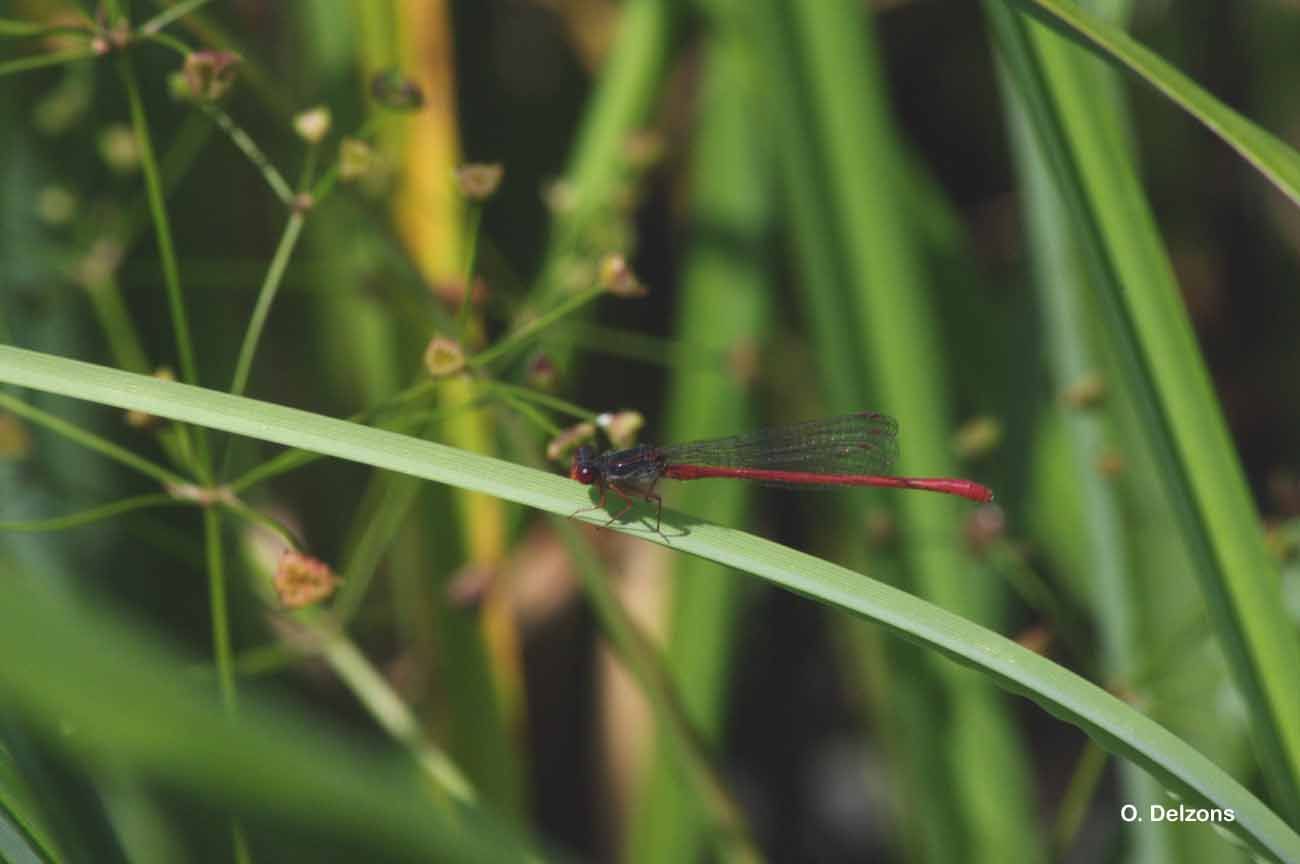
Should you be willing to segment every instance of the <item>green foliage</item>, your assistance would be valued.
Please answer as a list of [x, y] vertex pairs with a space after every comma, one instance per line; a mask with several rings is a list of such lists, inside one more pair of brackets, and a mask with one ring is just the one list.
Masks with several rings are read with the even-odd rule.
[[[493, 4], [288, 4], [261, 18], [241, 4], [106, 2], [90, 18], [35, 0], [0, 21], [0, 258], [0, 822], [0, 857], [13, 861], [218, 859], [550, 860], [550, 848], [641, 862], [869, 857], [937, 862], [1040, 861], [1105, 844], [1113, 861], [1300, 860], [1300, 649], [1281, 574], [1294, 549], [1300, 501], [1295, 333], [1294, 281], [1300, 154], [1246, 115], [1294, 116], [1300, 61], [1280, 49], [1243, 73], [1260, 103], [1229, 108], [1185, 42], [1198, 13], [1241, 32], [1286, 31], [1280, 12], [1186, 0], [1124, 32], [1117, 3], [1017, 0], [952, 5], [714, 0], [530, 5], [504, 16]], [[738, 484], [694, 483], [669, 496], [660, 533], [647, 503], [615, 522], [559, 470], [573, 447], [649, 423], [645, 440], [704, 437], [870, 406], [900, 419], [903, 474], [972, 476], [997, 488], [997, 504], [885, 490], [772, 500]], [[1255, 170], [1227, 197], [1186, 129], [1205, 127]], [[458, 185], [464, 163], [501, 162], [506, 182], [484, 200]], [[1231, 809], [1217, 825], [1148, 822], [1151, 806]], [[630, 686], [590, 659], [603, 639]], [[300, 609], [293, 597], [317, 587], [330, 598]]]

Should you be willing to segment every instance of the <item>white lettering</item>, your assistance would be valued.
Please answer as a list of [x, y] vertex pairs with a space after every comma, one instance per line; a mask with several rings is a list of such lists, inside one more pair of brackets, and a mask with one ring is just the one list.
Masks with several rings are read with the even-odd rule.
[[[1153, 804], [1150, 808], [1150, 818], [1154, 823], [1163, 821], [1185, 823], [1213, 823], [1236, 822], [1236, 813], [1231, 808], [1193, 808], [1180, 804], [1176, 808]], [[1120, 816], [1126, 821], [1134, 821], [1124, 817], [1123, 809]]]

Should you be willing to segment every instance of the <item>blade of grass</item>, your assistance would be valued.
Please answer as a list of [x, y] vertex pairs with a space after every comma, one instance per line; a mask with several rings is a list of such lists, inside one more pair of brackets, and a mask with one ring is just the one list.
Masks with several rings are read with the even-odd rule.
[[55, 824], [44, 811], [41, 800], [22, 772], [19, 762], [11, 754], [4, 736], [0, 736], [0, 860], [38, 864], [45, 862], [62, 862], [68, 860], [58, 842]]
[[[820, 302], [848, 321], [856, 365], [823, 369], [823, 378], [852, 375], [857, 382], [869, 381], [881, 405], [900, 418], [904, 432], [904, 467], [942, 474], [955, 473], [949, 437], [953, 426], [944, 350], [921, 265], [915, 230], [898, 214], [907, 213], [900, 136], [893, 127], [870, 18], [857, 3], [829, 0], [816, 4], [765, 4], [766, 55], [788, 54], [791, 79], [803, 84], [787, 110], [798, 115], [802, 139], [782, 138], [783, 145], [797, 148], [787, 158], [812, 162], [807, 174], [818, 177], [815, 208], [825, 211], [833, 248], [847, 278], [817, 285], [833, 295]], [[944, 794], [956, 801], [962, 861], [1040, 861], [1044, 849], [1036, 833], [1028, 760], [1013, 720], [1002, 698], [977, 677], [939, 665], [932, 670], [951, 720], [933, 746], [941, 752]], [[963, 508], [958, 502], [936, 497], [904, 496], [894, 499], [903, 533], [903, 556], [919, 593], [941, 605], [980, 622], [994, 621], [1003, 600], [997, 583], [969, 576], [975, 566], [960, 543]], [[990, 806], [987, 783], [999, 784], [998, 805]], [[857, 405], [864, 404], [865, 387], [857, 383]]]
[[[707, 742], [689, 716], [661, 654], [648, 635], [637, 626], [607, 582], [608, 575], [587, 544], [571, 524], [557, 527], [582, 576], [585, 592], [595, 611], [603, 632], [624, 668], [629, 672], [651, 705], [655, 718], [661, 750], [655, 753], [656, 763], [667, 757], [679, 761], [687, 782], [702, 802], [716, 836], [715, 851], [719, 859], [737, 864], [762, 860], [740, 806], [723, 783]], [[673, 789], [680, 795], [683, 786], [676, 784]]]
[[[789, 28], [777, 12], [778, 4], [758, 7], [760, 14], [741, 16], [736, 26], [749, 27], [766, 60], [755, 58], [754, 65], [771, 73], [763, 80], [770, 95], [784, 190], [790, 199], [791, 229], [805, 289], [799, 294], [812, 330], [828, 403], [834, 411], [858, 410], [867, 400], [862, 377], [837, 371], [863, 369], [865, 348], [854, 330], [855, 314], [842, 287], [855, 279], [828, 199], [830, 183], [825, 160], [812, 147], [805, 86], [786, 39]], [[877, 685], [868, 695], [895, 775], [899, 778], [891, 804], [901, 823], [902, 846], [931, 863], [966, 861], [965, 827], [959, 805], [952, 796], [940, 718], [946, 709], [931, 659], [910, 645], [882, 643], [876, 633], [855, 629], [849, 641], [865, 683]], [[885, 670], [893, 680], [884, 682], [875, 670]], [[900, 569], [881, 567], [890, 576]]]
[[1300, 694], [1294, 686], [1294, 670], [1300, 667], [1300, 652], [1276, 593], [1276, 565], [1265, 544], [1259, 520], [1150, 210], [1125, 148], [1107, 124], [1099, 124], [1079, 70], [1079, 49], [1051, 30], [1015, 12], [1001, 0], [985, 3], [997, 43], [1063, 201], [1069, 208], [1121, 364], [1161, 470], [1166, 499], [1178, 517], [1184, 543], [1192, 556], [1216, 632], [1236, 683], [1245, 698], [1261, 766], [1280, 811], [1300, 823]]
[[1121, 29], [1064, 0], [1011, 0], [1016, 6], [1104, 59], [1127, 68], [1193, 116], [1253, 165], [1273, 184], [1296, 204], [1300, 204], [1300, 153], [1275, 136], [1223, 103], [1176, 68], [1136, 41]]
[[0, 686], [8, 710], [20, 712], [50, 743], [79, 759], [125, 767], [262, 822], [273, 820], [317, 841], [327, 840], [368, 855], [384, 855], [403, 860], [506, 861], [536, 859], [510, 829], [480, 810], [462, 809], [454, 815], [433, 805], [424, 776], [413, 769], [406, 756], [362, 746], [356, 739], [325, 731], [328, 724], [260, 698], [244, 700], [237, 716], [228, 716], [209, 686], [191, 686], [188, 663], [147, 636], [111, 616], [71, 600], [58, 601], [36, 580], [9, 573], [0, 582], [0, 651], [28, 662], [2, 664]]
[[[711, 44], [697, 118], [691, 174], [693, 235], [685, 268], [674, 333], [680, 347], [719, 359], [704, 368], [677, 368], [672, 378], [664, 440], [692, 440], [753, 427], [745, 365], [764, 343], [771, 286], [767, 276], [774, 190], [769, 162], [755, 124], [757, 98], [749, 89], [744, 48], [734, 32], [721, 31]], [[701, 559], [678, 556], [673, 562], [671, 614], [664, 654], [679, 692], [684, 713], [710, 746], [721, 746], [737, 631], [746, 595], [744, 583], [731, 571]], [[698, 859], [702, 832], [701, 796], [682, 795], [682, 780], [698, 769], [660, 733], [656, 739], [625, 848], [629, 862], [678, 862]], [[742, 483], [710, 488], [698, 485], [682, 488], [679, 504], [732, 524], [741, 522], [751, 493]]]
[[[1108, 443], [1114, 394], [1106, 406], [1059, 406], [1071, 446], [1072, 490], [1078, 493], [1083, 515], [1069, 526], [1084, 547], [1086, 571], [1102, 649], [1101, 667], [1112, 686], [1130, 688], [1144, 652], [1138, 606], [1140, 585], [1130, 564], [1128, 539], [1118, 489], [1096, 467]], [[1093, 343], [1097, 335], [1086, 323], [1096, 319], [1087, 298], [1083, 264], [1069, 222], [1069, 215], [1053, 189], [1048, 171], [1033, 143], [1013, 88], [1007, 88], [1012, 138], [1026, 204], [1027, 231], [1045, 331], [1044, 343], [1056, 393], [1064, 394], [1091, 375], [1099, 375], [1101, 367]], [[1168, 823], [1125, 824], [1128, 840], [1148, 864], [1171, 860], [1174, 827]], [[1127, 762], [1119, 768], [1126, 799], [1146, 813], [1152, 803], [1164, 803], [1158, 784]], [[1070, 784], [1055, 833], [1058, 844], [1074, 833], [1087, 808], [1084, 803], [1072, 801], [1075, 784]], [[1098, 85], [1095, 89], [1098, 100], [1107, 100], [1111, 92]], [[1159, 604], [1155, 594], [1146, 594], [1153, 606]]]
[[[666, 538], [645, 525], [617, 524], [611, 528], [754, 574], [783, 588], [874, 621], [890, 631], [980, 671], [999, 686], [1030, 698], [1054, 715], [1078, 727], [1108, 750], [1134, 761], [1187, 801], [1233, 809], [1237, 819], [1224, 827], [1260, 853], [1281, 860], [1300, 860], [1300, 836], [1234, 779], [1174, 735], [1107, 692], [1045, 658], [997, 634], [909, 594], [830, 563], [753, 536], [665, 510]], [[281, 406], [0, 345], [0, 381], [126, 409], [140, 410], [177, 420], [322, 453], [484, 493], [567, 517], [590, 503], [589, 490], [561, 477], [445, 446]], [[12, 602], [0, 603], [0, 649], [30, 656], [24, 642], [62, 644], [62, 629], [8, 631], [7, 619], [32, 620], [9, 612], [32, 604], [20, 594]], [[0, 679], [35, 686], [31, 699], [39, 698], [46, 677], [39, 656], [29, 663], [0, 666]], [[85, 695], [84, 680], [94, 680], [95, 669], [80, 669], [74, 685], [59, 690], [58, 704], [40, 702], [52, 711], [71, 699], [90, 699], [83, 707], [100, 713], [97, 698]], [[135, 743], [143, 747], [154, 730], [133, 724]], [[85, 645], [88, 654], [113, 641], [68, 640], [68, 645]], [[603, 524], [606, 516], [588, 513], [583, 520]], [[211, 729], [212, 718], [194, 728]], [[189, 709], [174, 716], [188, 721]]]

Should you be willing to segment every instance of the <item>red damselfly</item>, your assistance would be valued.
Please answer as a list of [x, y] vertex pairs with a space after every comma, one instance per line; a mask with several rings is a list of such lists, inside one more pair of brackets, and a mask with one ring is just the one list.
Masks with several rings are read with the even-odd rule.
[[710, 478], [744, 479], [775, 486], [802, 489], [821, 489], [851, 486], [866, 486], [922, 490], [961, 496], [981, 503], [994, 499], [990, 488], [964, 479], [895, 476], [891, 471], [898, 452], [898, 425], [895, 419], [880, 413], [864, 412], [788, 426], [765, 429], [741, 435], [662, 447], [646, 445], [599, 454], [589, 445], [576, 450], [570, 467], [570, 478], [600, 490], [599, 503], [590, 509], [604, 509], [607, 492], [612, 491], [626, 504], [606, 525], [618, 520], [633, 504], [633, 496], [658, 505], [655, 529], [658, 533], [663, 502], [656, 490], [659, 479], [690, 480]]

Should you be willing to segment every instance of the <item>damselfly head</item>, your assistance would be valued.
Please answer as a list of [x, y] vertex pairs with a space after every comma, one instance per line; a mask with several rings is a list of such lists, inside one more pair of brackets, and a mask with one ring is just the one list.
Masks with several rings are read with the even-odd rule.
[[570, 470], [570, 478], [584, 485], [591, 485], [597, 481], [599, 474], [599, 470], [596, 464], [597, 460], [595, 449], [590, 446], [581, 446], [574, 452]]

